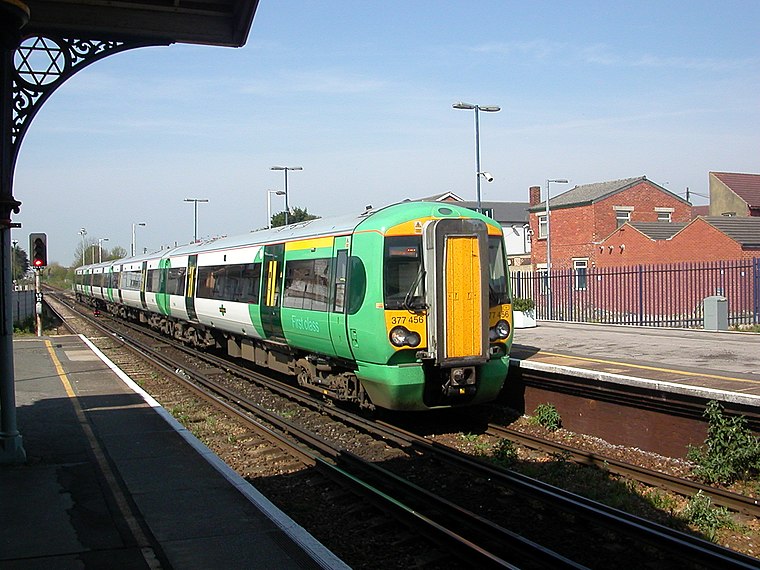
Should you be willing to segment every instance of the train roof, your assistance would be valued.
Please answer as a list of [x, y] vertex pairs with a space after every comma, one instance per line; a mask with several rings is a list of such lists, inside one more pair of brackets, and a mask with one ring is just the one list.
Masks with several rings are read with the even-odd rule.
[[233, 249], [247, 246], [280, 243], [297, 239], [346, 234], [351, 233], [362, 223], [368, 224], [374, 229], [382, 229], [396, 224], [403, 220], [418, 217], [472, 216], [481, 218], [488, 223], [500, 227], [496, 222], [468, 208], [450, 203], [414, 201], [405, 201], [374, 209], [369, 208], [362, 213], [308, 220], [284, 226], [254, 231], [245, 234], [198, 242], [111, 261], [79, 267], [77, 270], [93, 270], [97, 268], [139, 262], [158, 258], [182, 256], [225, 249]]

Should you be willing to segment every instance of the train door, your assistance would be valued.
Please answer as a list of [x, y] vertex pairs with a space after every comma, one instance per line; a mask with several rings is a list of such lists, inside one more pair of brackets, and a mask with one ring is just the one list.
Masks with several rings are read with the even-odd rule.
[[348, 282], [349, 252], [350, 238], [346, 236], [335, 237], [333, 248], [333, 261], [334, 269], [332, 285], [331, 303], [329, 317], [329, 330], [334, 352], [337, 356], [348, 359], [354, 359], [350, 346], [347, 333], [347, 322], [346, 311], [348, 304]]
[[148, 275], [147, 266], [147, 261], [143, 261], [141, 267], [142, 278], [141, 282], [140, 295], [140, 299], [142, 308], [147, 311], [146, 291], [146, 287]]
[[197, 316], [194, 303], [196, 279], [197, 261], [197, 254], [193, 254], [188, 257], [188, 266], [186, 278], [187, 280], [185, 290], [185, 305], [189, 321], [197, 321]]
[[281, 318], [281, 292], [285, 249], [284, 244], [264, 245], [264, 260], [262, 269], [263, 275], [260, 308], [262, 326], [266, 339], [284, 340]]
[[488, 266], [487, 227], [482, 221], [462, 219], [440, 219], [425, 225], [426, 243], [427, 290], [433, 295], [428, 311], [428, 321], [435, 324], [428, 327], [428, 346], [436, 348], [436, 358], [439, 364], [447, 366], [485, 362], [488, 358]]

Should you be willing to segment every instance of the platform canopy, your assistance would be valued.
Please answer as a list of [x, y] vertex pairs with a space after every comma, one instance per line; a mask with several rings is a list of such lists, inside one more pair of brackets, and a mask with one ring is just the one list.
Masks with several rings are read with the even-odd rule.
[[237, 47], [242, 46], [246, 43], [259, 0], [20, 0], [29, 7], [30, 19], [24, 30], [24, 35], [40, 35], [51, 34], [81, 38], [125, 38], [155, 40], [159, 43], [188, 43]]

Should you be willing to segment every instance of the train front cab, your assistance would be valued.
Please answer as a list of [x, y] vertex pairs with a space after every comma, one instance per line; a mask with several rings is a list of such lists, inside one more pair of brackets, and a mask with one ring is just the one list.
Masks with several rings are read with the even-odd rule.
[[[468, 405], [495, 399], [503, 386], [508, 370], [508, 357], [512, 339], [512, 312], [501, 228], [478, 217], [449, 217], [418, 219], [388, 228], [383, 235], [382, 281], [378, 293], [384, 302], [376, 307], [382, 309], [386, 339], [374, 338], [373, 351], [362, 343], [362, 328], [354, 316], [349, 323], [360, 378], [373, 403], [381, 407], [402, 410], [416, 410], [446, 406]], [[354, 246], [372, 237], [358, 233]]]

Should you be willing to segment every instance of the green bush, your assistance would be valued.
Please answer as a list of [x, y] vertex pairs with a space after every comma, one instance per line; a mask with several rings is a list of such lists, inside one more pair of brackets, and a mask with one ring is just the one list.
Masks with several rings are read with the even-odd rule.
[[533, 310], [535, 307], [535, 303], [532, 299], [526, 298], [513, 298], [513, 310], [523, 312]]
[[709, 421], [707, 438], [702, 447], [689, 447], [687, 457], [696, 464], [694, 475], [709, 483], [722, 483], [727, 484], [742, 478], [747, 478], [760, 471], [760, 440], [751, 433], [743, 416], [728, 417], [724, 415], [722, 406], [717, 401], [709, 401], [703, 414]]

